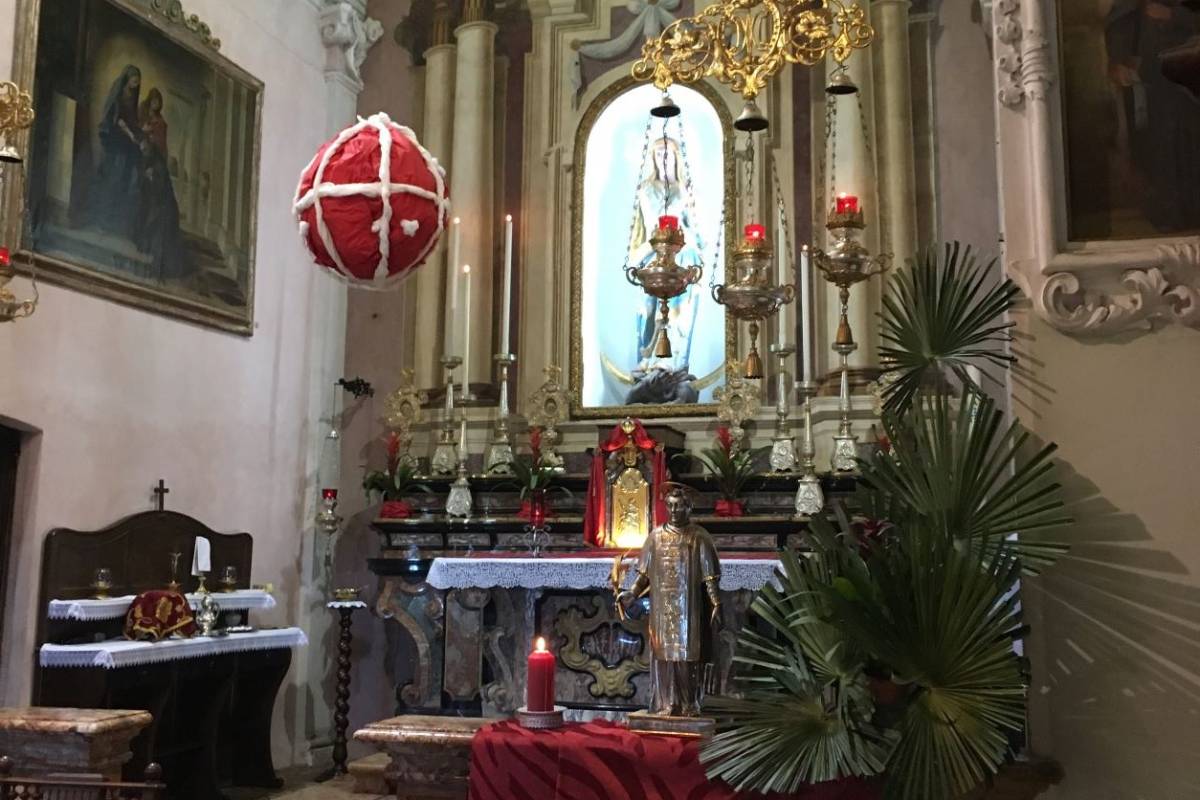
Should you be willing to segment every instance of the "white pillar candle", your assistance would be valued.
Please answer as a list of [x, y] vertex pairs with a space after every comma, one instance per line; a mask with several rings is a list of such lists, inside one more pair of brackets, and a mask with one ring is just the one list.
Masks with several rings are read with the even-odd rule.
[[815, 373], [815, 337], [816, 331], [815, 308], [815, 300], [812, 265], [808, 245], [803, 245], [799, 255], [799, 299], [801, 319], [801, 380], [814, 383], [817, 379]]
[[461, 393], [463, 399], [467, 399], [470, 377], [471, 355], [470, 333], [472, 312], [471, 307], [471, 269], [469, 265], [464, 265], [462, 269], [465, 284], [464, 289], [464, 310], [463, 367]]
[[458, 260], [459, 254], [460, 219], [456, 217], [452, 221], [450, 242], [449, 263], [451, 312], [457, 311], [459, 268]]
[[512, 282], [512, 253], [513, 231], [513, 219], [511, 215], [506, 215], [505, 221], [504, 244], [504, 272], [502, 301], [501, 340], [500, 352], [506, 355], [510, 353], [510, 325]]
[[[785, 244], [784, 227], [785, 223], [783, 209], [779, 208], [777, 214], [775, 229], [775, 247], [777, 278], [777, 285], [782, 286], [791, 282], [787, 273], [787, 259], [788, 255], [785, 251]], [[781, 348], [787, 346], [791, 338], [793, 325], [790, 319], [790, 304], [781, 304], [778, 313], [778, 330], [777, 343]]]

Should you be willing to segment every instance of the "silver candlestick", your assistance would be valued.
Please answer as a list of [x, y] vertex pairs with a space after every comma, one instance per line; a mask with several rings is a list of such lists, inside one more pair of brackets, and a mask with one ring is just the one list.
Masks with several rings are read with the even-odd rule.
[[841, 288], [841, 318], [832, 348], [840, 358], [839, 427], [834, 439], [834, 447], [832, 457], [832, 469], [838, 472], [854, 472], [857, 468], [857, 436], [852, 432], [848, 356], [857, 349], [847, 317], [847, 308], [848, 288]]
[[453, 378], [454, 370], [462, 363], [462, 359], [456, 356], [448, 355], [441, 358], [441, 364], [446, 372], [446, 392], [442, 424], [437, 445], [431, 458], [430, 467], [431, 475], [441, 477], [453, 475], [459, 458], [455, 447], [454, 416], [454, 394], [455, 384]]
[[825, 501], [819, 477], [815, 469], [815, 444], [812, 420], [812, 401], [817, 391], [817, 383], [809, 381], [797, 382], [797, 389], [803, 401], [803, 410], [804, 430], [801, 447], [800, 462], [801, 476], [798, 483], [794, 506], [796, 516], [811, 517], [821, 512]]
[[516, 359], [513, 354], [496, 354], [493, 359], [499, 367], [500, 386], [499, 403], [491, 440], [488, 445], [484, 461], [484, 474], [512, 475], [511, 465], [514, 459], [514, 455], [509, 432], [509, 419], [511, 415], [509, 400], [509, 372]]
[[461, 412], [458, 452], [458, 460], [456, 468], [456, 478], [450, 488], [446, 506], [447, 516], [465, 518], [470, 516], [473, 502], [468, 476], [467, 461], [468, 457], [466, 408]]
[[798, 461], [788, 421], [789, 407], [789, 396], [786, 366], [787, 359], [796, 351], [793, 347], [773, 343], [768, 350], [779, 359], [776, 372], [777, 382], [777, 400], [775, 409], [776, 415], [772, 447], [769, 458], [769, 464], [774, 472], [790, 473], [795, 471]]

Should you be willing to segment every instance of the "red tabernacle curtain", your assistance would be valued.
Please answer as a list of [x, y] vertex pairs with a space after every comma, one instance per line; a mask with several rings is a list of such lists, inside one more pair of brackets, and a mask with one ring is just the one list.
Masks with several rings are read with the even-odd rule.
[[469, 800], [879, 800], [883, 794], [878, 782], [859, 779], [846, 779], [813, 785], [794, 795], [739, 793], [723, 783], [707, 781], [698, 757], [699, 745], [695, 740], [664, 736], [643, 736], [606, 721], [568, 726], [552, 731], [529, 731], [513, 721], [503, 721], [481, 728], [472, 741]]
[[640, 421], [635, 420], [633, 433], [627, 434], [619, 424], [614, 427], [605, 442], [601, 443], [594, 454], [587, 492], [587, 500], [584, 521], [584, 538], [586, 544], [598, 547], [609, 546], [605, 539], [606, 535], [604, 491], [605, 485], [605, 463], [608, 455], [622, 448], [631, 438], [638, 449], [650, 454], [652, 469], [651, 495], [653, 499], [652, 514], [652, 525], [656, 526], [667, 520], [666, 502], [661, 498], [659, 489], [669, 478], [664, 450], [648, 435]]

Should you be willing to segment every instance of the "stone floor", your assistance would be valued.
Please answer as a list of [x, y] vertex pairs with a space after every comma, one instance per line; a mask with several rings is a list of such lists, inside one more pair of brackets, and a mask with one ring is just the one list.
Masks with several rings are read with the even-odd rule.
[[343, 776], [323, 781], [316, 781], [310, 772], [285, 770], [280, 773], [285, 782], [285, 788], [275, 792], [267, 792], [233, 789], [225, 791], [229, 800], [386, 800], [386, 797], [370, 794], [353, 794], [354, 781], [350, 776]]

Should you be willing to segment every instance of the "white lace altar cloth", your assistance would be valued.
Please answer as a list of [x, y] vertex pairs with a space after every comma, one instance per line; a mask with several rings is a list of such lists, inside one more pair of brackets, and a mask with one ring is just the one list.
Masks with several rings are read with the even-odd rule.
[[43, 644], [40, 650], [40, 664], [44, 667], [89, 667], [111, 669], [230, 653], [307, 646], [308, 640], [303, 631], [295, 627], [232, 634], [216, 637], [171, 638], [158, 642], [111, 640], [96, 643], [67, 645]]
[[[439, 557], [433, 561], [427, 580], [435, 589], [491, 588], [568, 589], [582, 590], [608, 587], [613, 565], [614, 557], [564, 557], [550, 556], [542, 558]], [[773, 579], [780, 562], [773, 558], [721, 558], [721, 589], [727, 591], [747, 590], [756, 591]], [[636, 559], [631, 558], [631, 574], [636, 568]]]
[[[84, 621], [93, 621], [118, 618], [123, 617], [134, 599], [134, 594], [118, 597], [98, 599], [54, 600], [49, 601], [47, 614], [50, 619], [66, 619]], [[274, 597], [267, 592], [259, 589], [246, 589], [229, 592], [214, 592], [212, 596], [223, 611], [234, 611], [268, 609], [274, 608], [276, 604]], [[194, 610], [199, 607], [201, 595], [190, 592], [186, 597]]]

